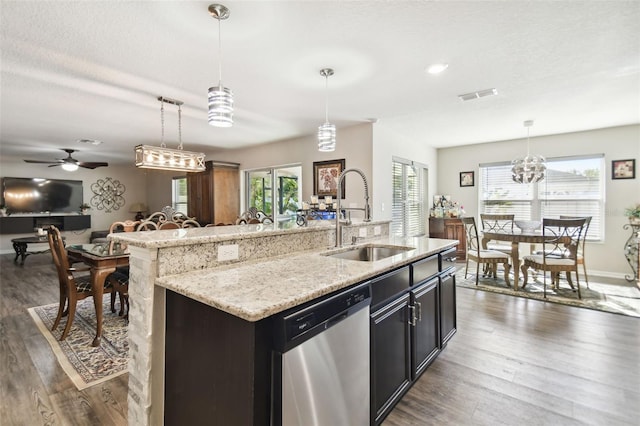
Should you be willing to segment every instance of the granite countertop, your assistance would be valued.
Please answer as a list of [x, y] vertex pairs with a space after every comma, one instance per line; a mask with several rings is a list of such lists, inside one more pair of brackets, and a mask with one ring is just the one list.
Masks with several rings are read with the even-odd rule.
[[418, 238], [403, 238], [385, 237], [357, 245], [379, 244], [410, 247], [414, 248], [400, 254], [373, 262], [354, 261], [327, 256], [322, 254], [333, 253], [346, 249], [319, 249], [240, 263], [157, 278], [155, 284], [163, 287], [248, 321], [254, 322], [330, 293], [457, 245], [457, 241], [424, 237]]
[[[145, 231], [141, 232], [124, 232], [109, 234], [108, 239], [119, 242], [124, 242], [132, 246], [147, 248], [159, 248], [191, 245], [199, 243], [217, 242], [242, 238], [260, 238], [266, 235], [272, 235], [315, 232], [335, 229], [335, 221], [330, 220], [309, 221], [308, 226], [300, 227], [291, 221], [268, 224], [253, 224], [229, 226], [218, 226], [195, 228]], [[387, 221], [354, 222], [353, 226], [366, 224], [370, 225], [387, 224]], [[344, 229], [352, 225], [343, 225]]]

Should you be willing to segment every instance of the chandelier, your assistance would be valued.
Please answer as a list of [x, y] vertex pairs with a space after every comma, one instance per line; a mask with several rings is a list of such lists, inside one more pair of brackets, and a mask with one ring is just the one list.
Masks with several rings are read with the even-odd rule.
[[208, 8], [210, 15], [214, 18], [218, 20], [218, 29], [219, 77], [219, 81], [218, 86], [210, 87], [208, 91], [208, 123], [213, 126], [220, 127], [231, 127], [233, 124], [233, 92], [228, 88], [223, 87], [222, 82], [222, 58], [220, 21], [228, 18], [230, 14], [228, 8], [219, 4], [211, 4]]
[[320, 69], [320, 73], [325, 79], [325, 92], [326, 96], [325, 109], [325, 123], [318, 127], [318, 150], [321, 152], [331, 152], [335, 150], [336, 144], [336, 129], [335, 125], [329, 123], [328, 116], [328, 77], [334, 74], [333, 70], [329, 68]]
[[[161, 102], [161, 140], [160, 147], [145, 145], [139, 145], [135, 147], [135, 167], [142, 168], [177, 171], [194, 172], [205, 170], [204, 158], [204, 154], [200, 153], [183, 150], [181, 134], [181, 106], [184, 102], [160, 96], [156, 99]], [[178, 106], [178, 132], [179, 142], [178, 149], [173, 149], [167, 148], [164, 139], [165, 128], [164, 123], [164, 103], [172, 104]]]
[[523, 125], [527, 128], [527, 153], [526, 157], [513, 160], [512, 163], [512, 178], [515, 183], [530, 183], [539, 182], [544, 179], [546, 170], [545, 158], [540, 155], [530, 155], [529, 148], [530, 144], [529, 139], [529, 132], [530, 128], [533, 124], [533, 120], [526, 120]]

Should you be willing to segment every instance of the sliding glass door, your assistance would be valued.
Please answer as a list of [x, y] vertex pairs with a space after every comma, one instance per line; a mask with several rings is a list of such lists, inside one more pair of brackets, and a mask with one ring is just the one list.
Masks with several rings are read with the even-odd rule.
[[245, 173], [247, 186], [246, 195], [246, 205], [249, 207], [254, 207], [277, 220], [285, 220], [290, 219], [295, 216], [296, 210], [300, 208], [301, 192], [301, 181], [302, 169], [300, 165], [287, 166], [252, 170]]

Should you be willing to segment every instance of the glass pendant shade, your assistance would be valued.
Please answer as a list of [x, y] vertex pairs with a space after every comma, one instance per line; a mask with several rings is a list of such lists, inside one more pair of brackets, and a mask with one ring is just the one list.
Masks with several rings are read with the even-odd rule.
[[527, 127], [527, 155], [523, 158], [516, 159], [512, 161], [512, 178], [514, 182], [525, 184], [539, 182], [544, 180], [546, 169], [545, 158], [540, 155], [530, 155], [529, 150], [530, 143], [529, 138], [529, 130], [533, 123], [532, 119], [524, 122], [524, 126]]
[[329, 123], [328, 114], [328, 77], [333, 75], [334, 73], [333, 69], [327, 68], [320, 69], [320, 75], [325, 78], [325, 123], [318, 127], [318, 150], [321, 152], [331, 152], [335, 150], [336, 146], [336, 129], [335, 125]]
[[523, 158], [512, 161], [512, 176], [514, 182], [521, 183], [532, 183], [544, 180], [546, 170], [545, 159], [543, 156], [529, 155]]
[[220, 86], [210, 87], [208, 93], [208, 124], [218, 127], [231, 127], [233, 124], [233, 95], [231, 89], [223, 87], [220, 83]]
[[335, 150], [336, 146], [336, 126], [327, 122], [322, 125], [318, 127], [318, 150], [321, 152], [331, 152]]
[[230, 14], [229, 9], [223, 5], [219, 4], [211, 4], [208, 8], [209, 14], [218, 21], [218, 35], [219, 77], [218, 86], [210, 87], [208, 91], [208, 123], [213, 126], [218, 127], [231, 127], [233, 124], [233, 118], [234, 104], [232, 91], [222, 85], [222, 56], [221, 33], [221, 26], [220, 22], [229, 18]]

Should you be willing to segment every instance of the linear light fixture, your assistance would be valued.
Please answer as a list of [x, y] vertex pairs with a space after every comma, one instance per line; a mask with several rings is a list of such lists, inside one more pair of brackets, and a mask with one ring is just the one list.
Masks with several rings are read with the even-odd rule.
[[[204, 159], [205, 155], [202, 153], [183, 150], [181, 134], [181, 109], [182, 101], [166, 98], [161, 96], [157, 98], [161, 103], [161, 126], [162, 130], [160, 147], [145, 145], [139, 145], [135, 147], [135, 165], [139, 168], [192, 172], [205, 171]], [[178, 119], [179, 141], [178, 149], [173, 149], [167, 148], [164, 139], [164, 103], [172, 104], [178, 106]]]

